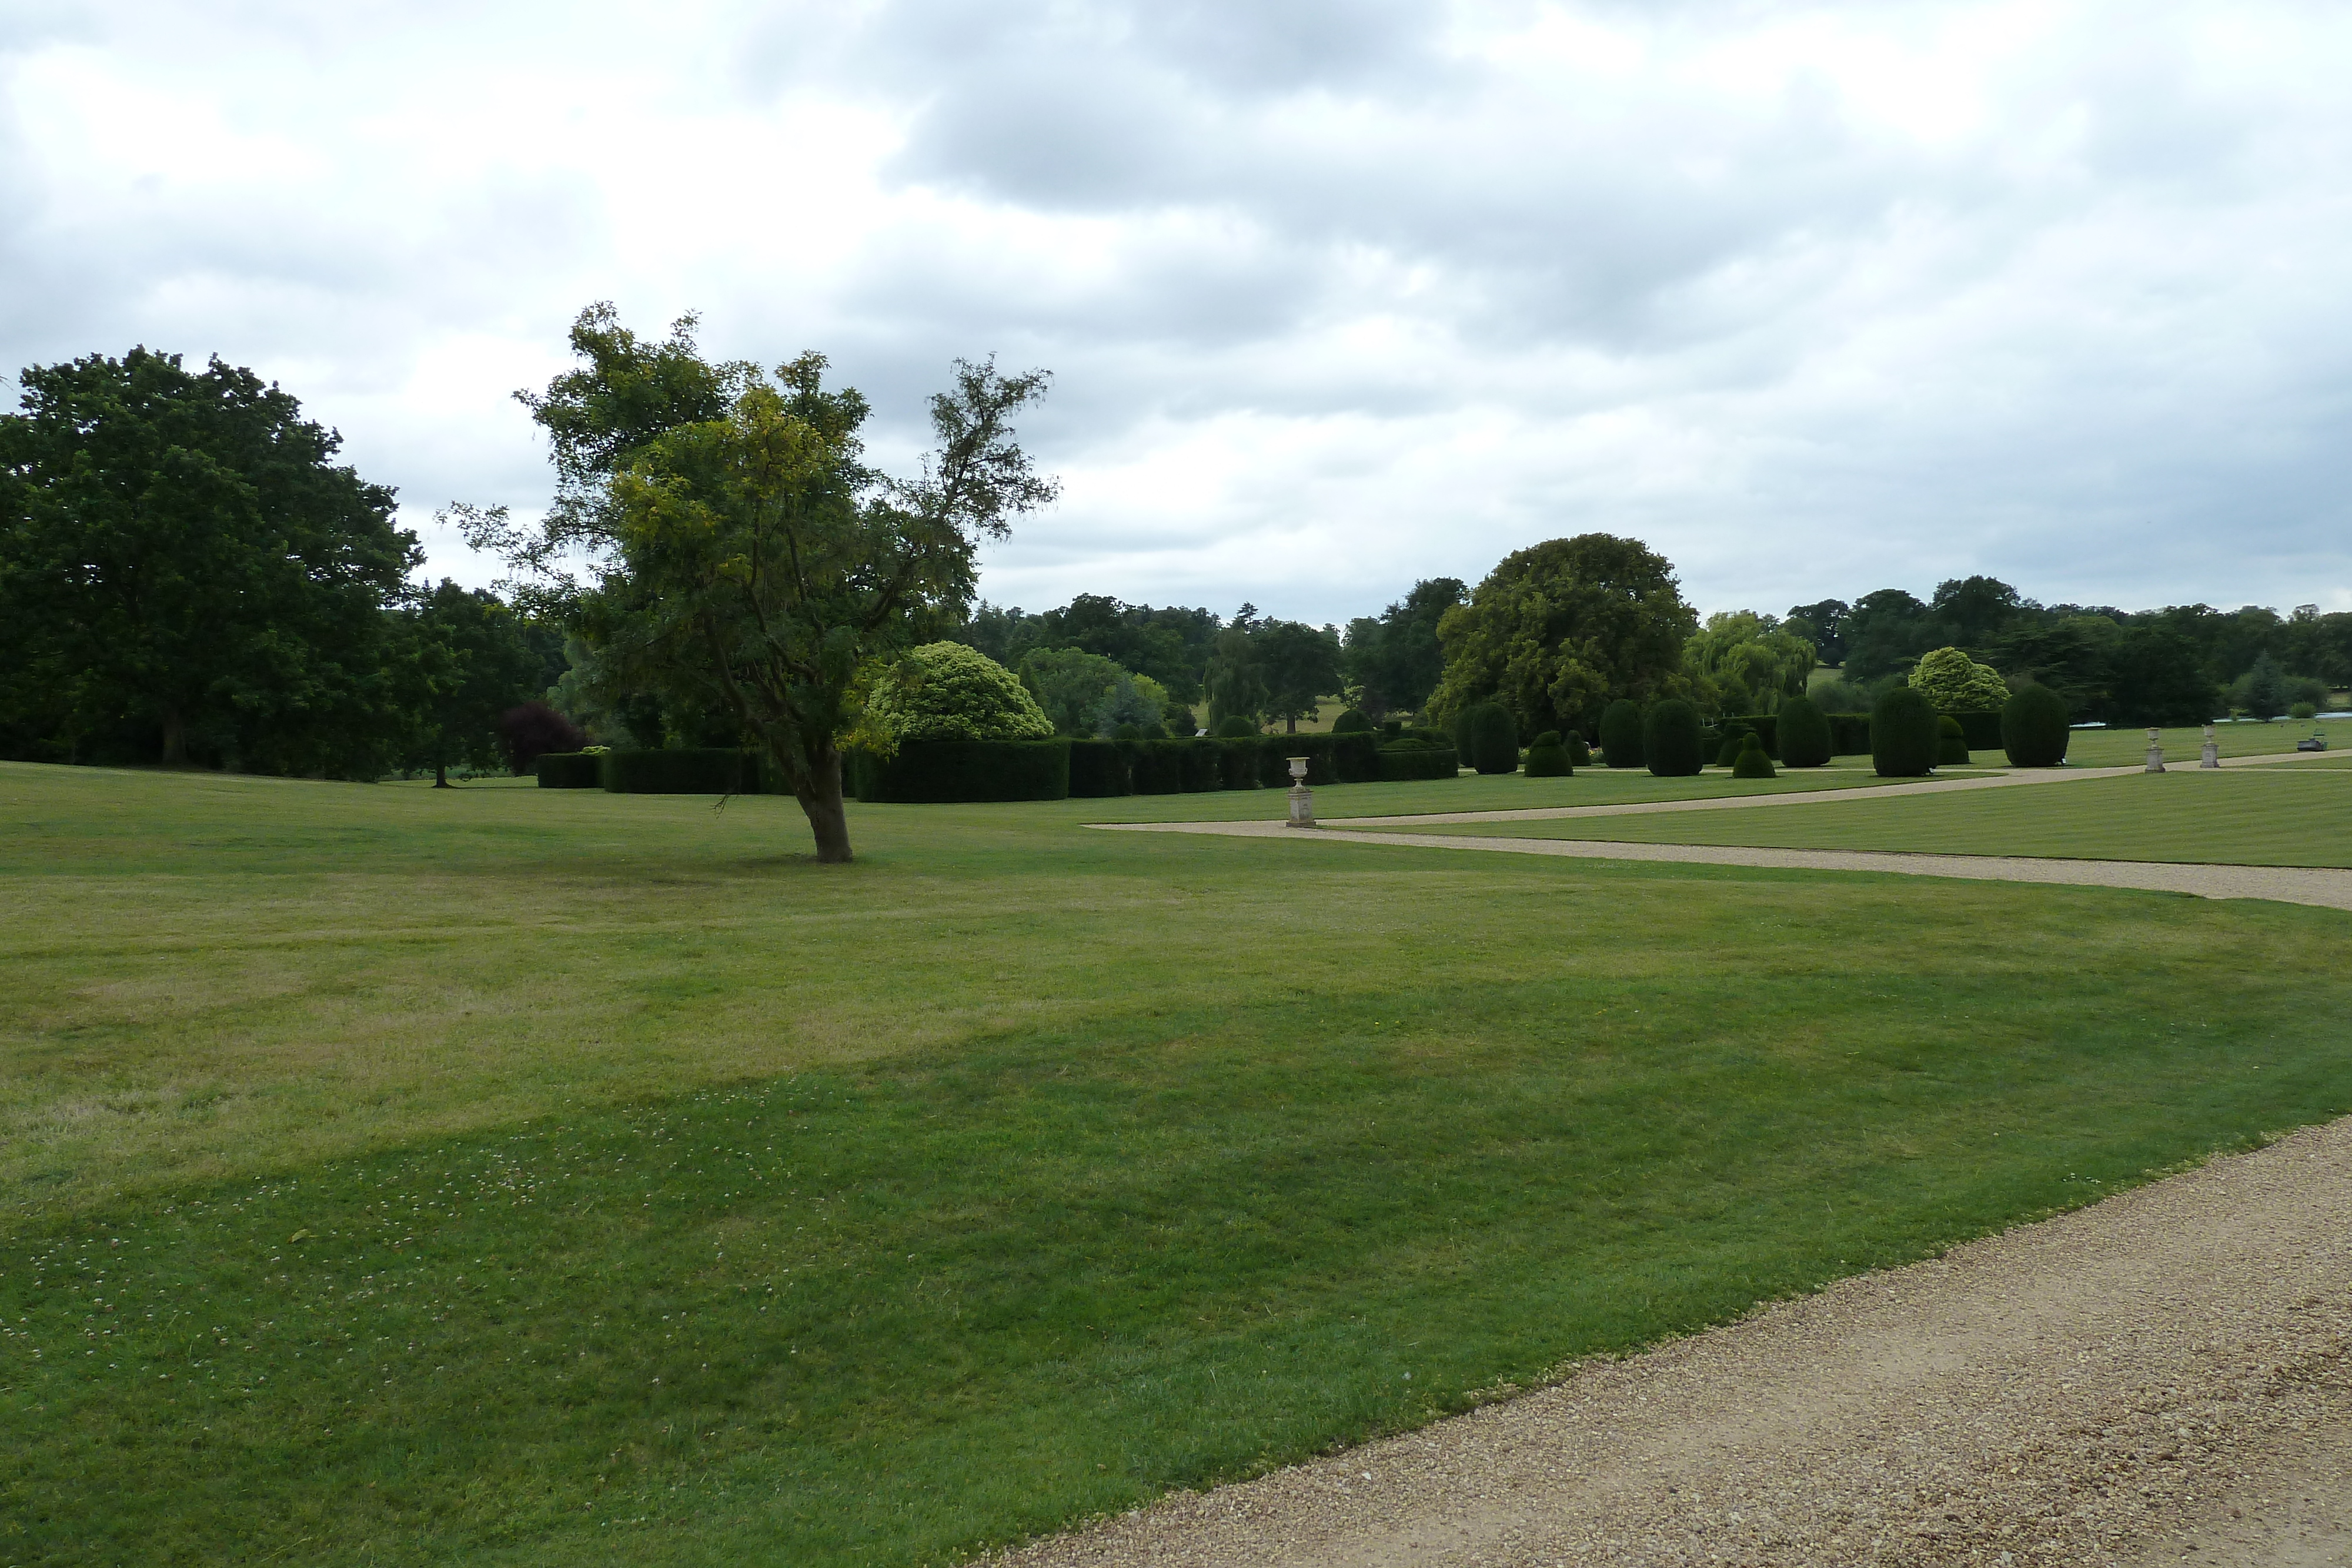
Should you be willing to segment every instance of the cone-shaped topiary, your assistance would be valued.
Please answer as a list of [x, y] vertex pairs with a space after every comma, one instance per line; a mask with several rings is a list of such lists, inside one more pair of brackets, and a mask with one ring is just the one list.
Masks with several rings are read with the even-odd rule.
[[1525, 765], [1525, 772], [1528, 777], [1563, 777], [1571, 775], [1574, 768], [1558, 731], [1548, 731], [1537, 737], [1530, 745]]
[[2070, 734], [2070, 715], [2063, 697], [2039, 684], [2027, 685], [2011, 695], [2001, 709], [2001, 738], [2007, 759], [2014, 767], [2058, 767], [2064, 763]]
[[1642, 737], [1643, 752], [1651, 773], [1660, 777], [1691, 777], [1702, 772], [1704, 758], [1699, 716], [1690, 702], [1674, 697], [1653, 705], [1644, 715]]
[[1970, 759], [1964, 731], [1958, 719], [1946, 714], [1939, 720], [1939, 731], [1937, 762], [1939, 766], [1947, 764], [1967, 766]]
[[1754, 733], [1748, 726], [1727, 720], [1724, 727], [1722, 744], [1717, 747], [1717, 765], [1727, 768], [1735, 766], [1748, 740]]
[[1580, 731], [1572, 729], [1567, 735], [1565, 745], [1570, 768], [1591, 765], [1591, 754], [1585, 737]]
[[1234, 715], [1223, 718], [1216, 727], [1215, 737], [1222, 738], [1238, 738], [1251, 737], [1259, 733], [1259, 725], [1244, 716]]
[[1752, 732], [1744, 737], [1743, 746], [1732, 766], [1733, 776], [1742, 779], [1770, 779], [1778, 777], [1769, 758], [1763, 748], [1760, 737]]
[[1643, 764], [1643, 716], [1640, 708], [1630, 700], [1622, 698], [1611, 703], [1603, 712], [1600, 726], [1600, 740], [1603, 761], [1610, 768], [1637, 768]]
[[1349, 708], [1341, 712], [1335, 720], [1332, 727], [1332, 733], [1370, 732], [1376, 728], [1368, 716], [1359, 710]]
[[1475, 770], [1483, 775], [1510, 774], [1517, 770], [1518, 750], [1516, 726], [1508, 711], [1496, 702], [1476, 704], [1465, 712], [1462, 732], [1467, 747], [1465, 758]]
[[1799, 696], [1783, 701], [1777, 713], [1776, 733], [1783, 765], [1794, 768], [1820, 767], [1830, 762], [1832, 753], [1832, 732], [1823, 711], [1809, 698]]
[[1870, 723], [1871, 746], [1875, 771], [1881, 777], [1925, 777], [1934, 768], [1939, 742], [1938, 716], [1924, 695], [1907, 686], [1896, 686], [1881, 696], [1872, 709]]

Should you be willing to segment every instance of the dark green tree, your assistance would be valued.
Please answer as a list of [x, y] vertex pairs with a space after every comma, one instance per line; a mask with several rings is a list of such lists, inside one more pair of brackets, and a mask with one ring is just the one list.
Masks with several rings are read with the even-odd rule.
[[1925, 652], [1943, 641], [1929, 606], [1902, 589], [1885, 589], [1864, 596], [1854, 603], [1842, 625], [1846, 654], [1842, 662], [1844, 679], [1859, 683], [1870, 683], [1902, 669]]
[[[850, 696], [861, 668], [963, 621], [972, 598], [976, 541], [1006, 537], [1011, 516], [1046, 503], [1056, 492], [1014, 440], [1011, 416], [1045, 392], [1044, 372], [1004, 377], [991, 365], [957, 362], [951, 389], [930, 402], [936, 448], [913, 479], [890, 479], [865, 465], [859, 435], [868, 406], [856, 391], [824, 387], [823, 356], [807, 354], [779, 367], [772, 382], [755, 365], [706, 361], [688, 316], [659, 344], [638, 340], [604, 304], [583, 312], [570, 336], [581, 366], [522, 398], [551, 438], [558, 477], [556, 500], [537, 529], [514, 529], [500, 513], [461, 512], [470, 536], [535, 576], [619, 683], [722, 705], [771, 757], [808, 818], [820, 862], [849, 861], [839, 741], [854, 720]], [[562, 564], [571, 551], [589, 557], [591, 580], [576, 583]]]
[[372, 777], [388, 758], [398, 729], [384, 667], [392, 631], [383, 612], [420, 558], [414, 535], [393, 527], [394, 493], [334, 463], [341, 438], [303, 417], [295, 397], [215, 358], [199, 373], [141, 347], [119, 360], [98, 356], [21, 371], [21, 412], [0, 417], [0, 615], [17, 678], [39, 681], [41, 695], [10, 703], [59, 755], [76, 756], [90, 739], [132, 737], [147, 757], [179, 765], [197, 752], [269, 770]]
[[543, 691], [541, 660], [519, 616], [493, 592], [466, 589], [446, 579], [406, 614], [415, 658], [418, 692], [414, 709], [416, 739], [412, 759], [434, 770], [436, 788], [449, 788], [446, 771], [452, 765], [494, 766], [499, 758], [499, 716]]
[[1883, 777], [1924, 777], [1931, 772], [1937, 761], [1941, 741], [1940, 717], [1924, 695], [1907, 686], [1895, 686], [1880, 696], [1873, 706], [1870, 724], [1870, 737], [1875, 773]]
[[2276, 662], [2266, 653], [2258, 656], [2236, 686], [2233, 694], [2245, 712], [2258, 720], [2269, 722], [2285, 711], [2289, 703], [2286, 676]]
[[1346, 633], [1343, 666], [1346, 682], [1359, 692], [1366, 711], [1377, 719], [1395, 711], [1420, 712], [1443, 677], [1444, 659], [1437, 631], [1444, 612], [1466, 600], [1466, 586], [1457, 579], [1443, 578], [1419, 581], [1402, 601], [1391, 603], [1379, 618], [1363, 617], [1350, 622]]
[[2127, 627], [2116, 640], [2111, 657], [2113, 670], [2107, 723], [2128, 727], [2199, 725], [2216, 717], [2222, 706], [2218, 685], [2207, 675], [2192, 642], [2159, 622]]
[[1267, 621], [1251, 635], [1266, 689], [1264, 710], [1270, 717], [1286, 721], [1287, 732], [1296, 733], [1298, 719], [1314, 717], [1324, 696], [1337, 695], [1341, 686], [1339, 640], [1334, 627], [1318, 629], [1299, 622]]

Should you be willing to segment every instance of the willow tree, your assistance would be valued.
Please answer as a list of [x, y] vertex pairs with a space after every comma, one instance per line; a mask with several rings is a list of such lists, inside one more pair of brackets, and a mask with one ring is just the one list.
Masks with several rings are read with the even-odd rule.
[[992, 364], [956, 361], [951, 388], [930, 400], [935, 447], [914, 477], [890, 477], [866, 465], [859, 435], [869, 408], [856, 391], [824, 387], [824, 358], [806, 353], [767, 374], [752, 363], [707, 361], [698, 350], [690, 315], [662, 343], [641, 341], [600, 304], [575, 321], [570, 341], [583, 363], [537, 393], [518, 393], [550, 436], [559, 481], [556, 500], [537, 528], [514, 527], [502, 509], [452, 508], [472, 542], [505, 555], [594, 653], [611, 682], [723, 706], [772, 758], [808, 818], [820, 862], [850, 861], [839, 739], [855, 720], [852, 695], [860, 668], [963, 616], [973, 594], [977, 541], [1006, 538], [1011, 516], [1045, 504], [1056, 493], [1016, 442], [1010, 417], [1045, 391], [1045, 372], [1003, 376]]

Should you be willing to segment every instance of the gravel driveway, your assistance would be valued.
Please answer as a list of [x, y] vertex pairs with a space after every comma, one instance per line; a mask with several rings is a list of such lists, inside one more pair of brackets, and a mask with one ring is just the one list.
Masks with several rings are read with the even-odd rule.
[[1570, 1369], [1560, 1384], [1419, 1431], [1212, 1493], [1187, 1495], [1010, 1555], [1023, 1568], [1122, 1564], [1199, 1565], [2044, 1563], [2352, 1564], [2352, 1119], [2346, 1119], [1900, 1270], [1864, 1276], [1633, 1358]]

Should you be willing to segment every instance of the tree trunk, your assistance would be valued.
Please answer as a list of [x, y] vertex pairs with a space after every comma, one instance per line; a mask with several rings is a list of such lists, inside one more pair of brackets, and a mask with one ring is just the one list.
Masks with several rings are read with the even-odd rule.
[[446, 779], [446, 763], [436, 758], [436, 779], [434, 789], [446, 789], [452, 788]]
[[846, 863], [853, 860], [842, 790], [842, 758], [829, 744], [815, 757], [812, 778], [793, 780], [795, 796], [807, 817], [815, 842], [816, 857], [820, 863]]
[[167, 707], [163, 716], [163, 741], [162, 764], [167, 767], [184, 766], [186, 758], [186, 739], [184, 717], [176, 706]]
[[1294, 716], [1286, 719], [1286, 734], [1293, 735], [1297, 734], [1297, 718]]

